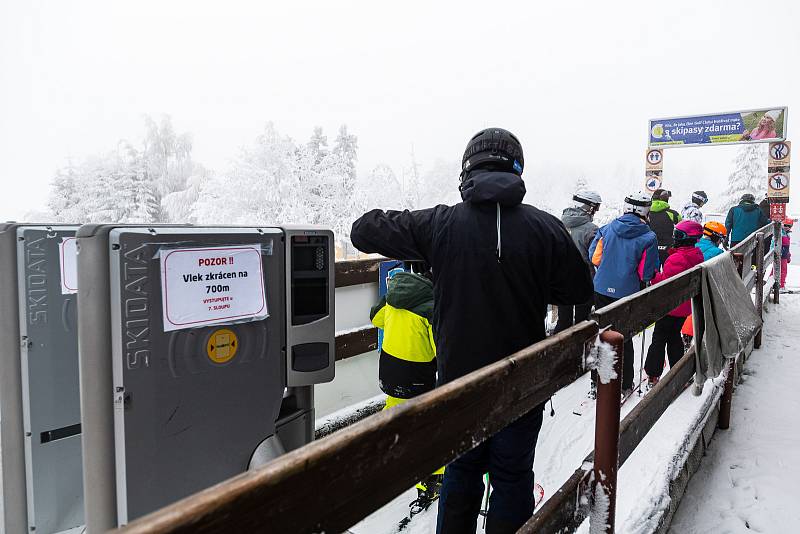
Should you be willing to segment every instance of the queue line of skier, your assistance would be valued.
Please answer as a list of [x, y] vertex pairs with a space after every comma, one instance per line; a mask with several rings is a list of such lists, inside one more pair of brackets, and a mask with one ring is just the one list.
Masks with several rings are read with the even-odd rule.
[[[696, 190], [679, 214], [669, 207], [670, 192], [661, 188], [651, 194], [636, 192], [625, 196], [623, 214], [600, 228], [592, 220], [603, 202], [597, 191], [577, 191], [560, 219], [522, 202], [525, 192], [523, 150], [518, 138], [502, 128], [489, 128], [472, 136], [463, 155], [459, 189], [462, 203], [414, 211], [371, 210], [354, 222], [350, 239], [360, 251], [409, 261], [413, 272], [399, 272], [387, 280], [387, 295], [370, 311], [373, 324], [384, 331], [379, 368], [379, 385], [387, 397], [386, 410], [544, 339], [548, 304], [559, 307], [554, 334], [588, 318], [591, 312], [691, 268], [723, 252], [724, 245], [733, 246], [769, 221], [750, 193], [728, 212], [725, 224], [704, 220], [702, 209], [709, 199], [705, 192]], [[437, 534], [475, 532], [477, 517], [484, 513], [488, 534], [515, 532], [532, 514], [535, 507], [533, 465], [535, 447], [543, 418], [544, 403], [416, 485], [418, 494], [401, 526], [438, 499]], [[686, 352], [683, 335], [691, 334], [691, 301], [686, 301], [656, 322], [644, 364], [647, 390], [657, 383], [665, 368], [665, 354], [672, 368]], [[622, 387], [624, 400], [634, 392], [634, 352], [632, 339], [624, 344]], [[788, 235], [793, 221], [784, 223], [783, 274], [788, 260]], [[486, 509], [481, 508], [486, 473], [492, 488]]]

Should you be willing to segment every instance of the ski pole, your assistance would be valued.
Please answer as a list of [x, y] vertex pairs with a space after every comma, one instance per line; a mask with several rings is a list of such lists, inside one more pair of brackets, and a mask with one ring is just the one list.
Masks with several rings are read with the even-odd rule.
[[485, 475], [486, 486], [486, 490], [483, 511], [484, 509], [483, 520], [483, 529], [485, 532], [488, 513], [490, 490], [491, 487], [488, 472]]
[[643, 366], [645, 355], [645, 340], [647, 327], [641, 331], [642, 343], [640, 355], [640, 366], [638, 388], [638, 394], [640, 397], [642, 393], [641, 388], [643, 377]]

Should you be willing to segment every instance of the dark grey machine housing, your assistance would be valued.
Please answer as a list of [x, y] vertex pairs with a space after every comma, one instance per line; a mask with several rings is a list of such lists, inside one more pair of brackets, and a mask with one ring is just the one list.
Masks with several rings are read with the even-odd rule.
[[1, 532], [58, 532], [83, 524], [83, 494], [81, 470], [81, 437], [76, 318], [76, 294], [61, 292], [61, 270], [63, 263], [59, 247], [61, 240], [73, 238], [78, 226], [33, 224], [0, 224], [0, 298], [9, 305], [4, 307], [0, 324], [1, 353], [0, 368], [0, 392], [4, 517]]
[[[79, 335], [84, 444], [84, 477], [87, 531], [91, 533], [117, 527], [305, 444], [314, 439], [313, 385], [334, 379], [334, 301], [333, 234], [328, 230], [313, 228], [279, 228], [88, 225], [79, 229]], [[161, 253], [172, 248], [200, 248], [232, 245], [259, 245], [270, 316], [263, 319], [164, 332], [160, 279]], [[211, 332], [223, 327], [233, 331], [240, 343], [236, 357], [225, 365], [213, 365], [204, 352]]]

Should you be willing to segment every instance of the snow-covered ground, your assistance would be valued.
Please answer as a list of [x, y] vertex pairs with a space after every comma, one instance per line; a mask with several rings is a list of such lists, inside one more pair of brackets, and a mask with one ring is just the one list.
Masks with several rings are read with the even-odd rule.
[[[671, 532], [676, 534], [725, 533], [800, 533], [800, 508], [797, 503], [800, 473], [800, 397], [797, 393], [800, 382], [800, 294], [783, 294], [777, 312], [769, 313], [764, 331], [762, 348], [751, 355], [733, 400], [730, 430], [717, 433], [699, 470], [694, 476], [673, 520]], [[790, 267], [787, 287], [800, 289], [800, 269]]]
[[[741, 532], [735, 528], [722, 528], [720, 510], [727, 510], [731, 517], [739, 517], [735, 508], [747, 497], [752, 505], [755, 484], [769, 486], [760, 495], [770, 503], [759, 503], [773, 522], [764, 524], [760, 532], [794, 532], [776, 527], [790, 516], [780, 511], [792, 509], [789, 499], [796, 495], [790, 487], [800, 476], [800, 431], [794, 432], [792, 440], [785, 435], [778, 441], [775, 436], [793, 425], [797, 428], [800, 403], [783, 403], [800, 382], [800, 360], [795, 356], [800, 345], [800, 324], [793, 329], [785, 326], [800, 319], [800, 295], [783, 295], [781, 307], [767, 314], [763, 347], [748, 361], [745, 381], [734, 398], [734, 413], [730, 431], [720, 432], [712, 443], [712, 449], [731, 455], [732, 460], [706, 458], [701, 472], [714, 472], [715, 464], [725, 464], [724, 472], [707, 486], [696, 489], [700, 482], [693, 482], [683, 504], [678, 514], [682, 527], [673, 527], [673, 533]], [[705, 406], [721, 391], [721, 380], [708, 381], [701, 396], [695, 397], [688, 388], [669, 408], [619, 471], [616, 532], [635, 534], [651, 532], [657, 523], [659, 514], [669, 506], [668, 486], [691, 445], [689, 429], [699, 428]], [[556, 417], [546, 415], [537, 447], [535, 465], [536, 479], [545, 489], [545, 499], [549, 498], [577, 468], [593, 446], [594, 412], [578, 417], [571, 412], [585, 397], [589, 379], [588, 375], [553, 396]], [[353, 534], [379, 534], [396, 532], [398, 522], [408, 513], [408, 505], [417, 495], [412, 488], [350, 529]], [[405, 531], [411, 534], [427, 534], [435, 531], [436, 509], [417, 515]], [[768, 374], [758, 368], [791, 356], [795, 357], [793, 371], [779, 366], [771, 367]], [[756, 421], [766, 430], [758, 434], [766, 440], [775, 440], [775, 445], [753, 446]], [[719, 505], [706, 507], [707, 521], [698, 522], [696, 507], [718, 501]], [[636, 395], [623, 406], [621, 416], [625, 417], [641, 399]], [[791, 270], [788, 285], [800, 286], [800, 269]], [[638, 336], [634, 341], [637, 375], [642, 342]], [[773, 400], [766, 402], [755, 396], [774, 391]], [[797, 476], [779, 477], [791, 467]], [[795, 524], [800, 524], [799, 509], [794, 506]], [[589, 532], [587, 520], [578, 532]], [[743, 469], [733, 475], [730, 464]], [[754, 520], [750, 528], [761, 528], [761, 524]], [[649, 344], [651, 331], [647, 331], [646, 349]], [[695, 510], [687, 513], [686, 506], [694, 506]], [[720, 491], [723, 481], [729, 490]], [[782, 378], [773, 382], [773, 373]], [[761, 471], [767, 461], [773, 464]], [[479, 521], [478, 533], [484, 532]], [[744, 530], [744, 520], [737, 523]], [[778, 454], [791, 449], [791, 454]]]

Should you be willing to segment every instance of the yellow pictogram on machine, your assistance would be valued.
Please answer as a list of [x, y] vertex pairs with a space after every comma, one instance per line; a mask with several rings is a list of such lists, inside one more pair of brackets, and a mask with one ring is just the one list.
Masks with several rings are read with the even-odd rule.
[[211, 334], [207, 343], [207, 353], [210, 360], [215, 363], [222, 364], [229, 362], [235, 355], [238, 349], [238, 339], [235, 333], [228, 329], [223, 328], [215, 331]]

